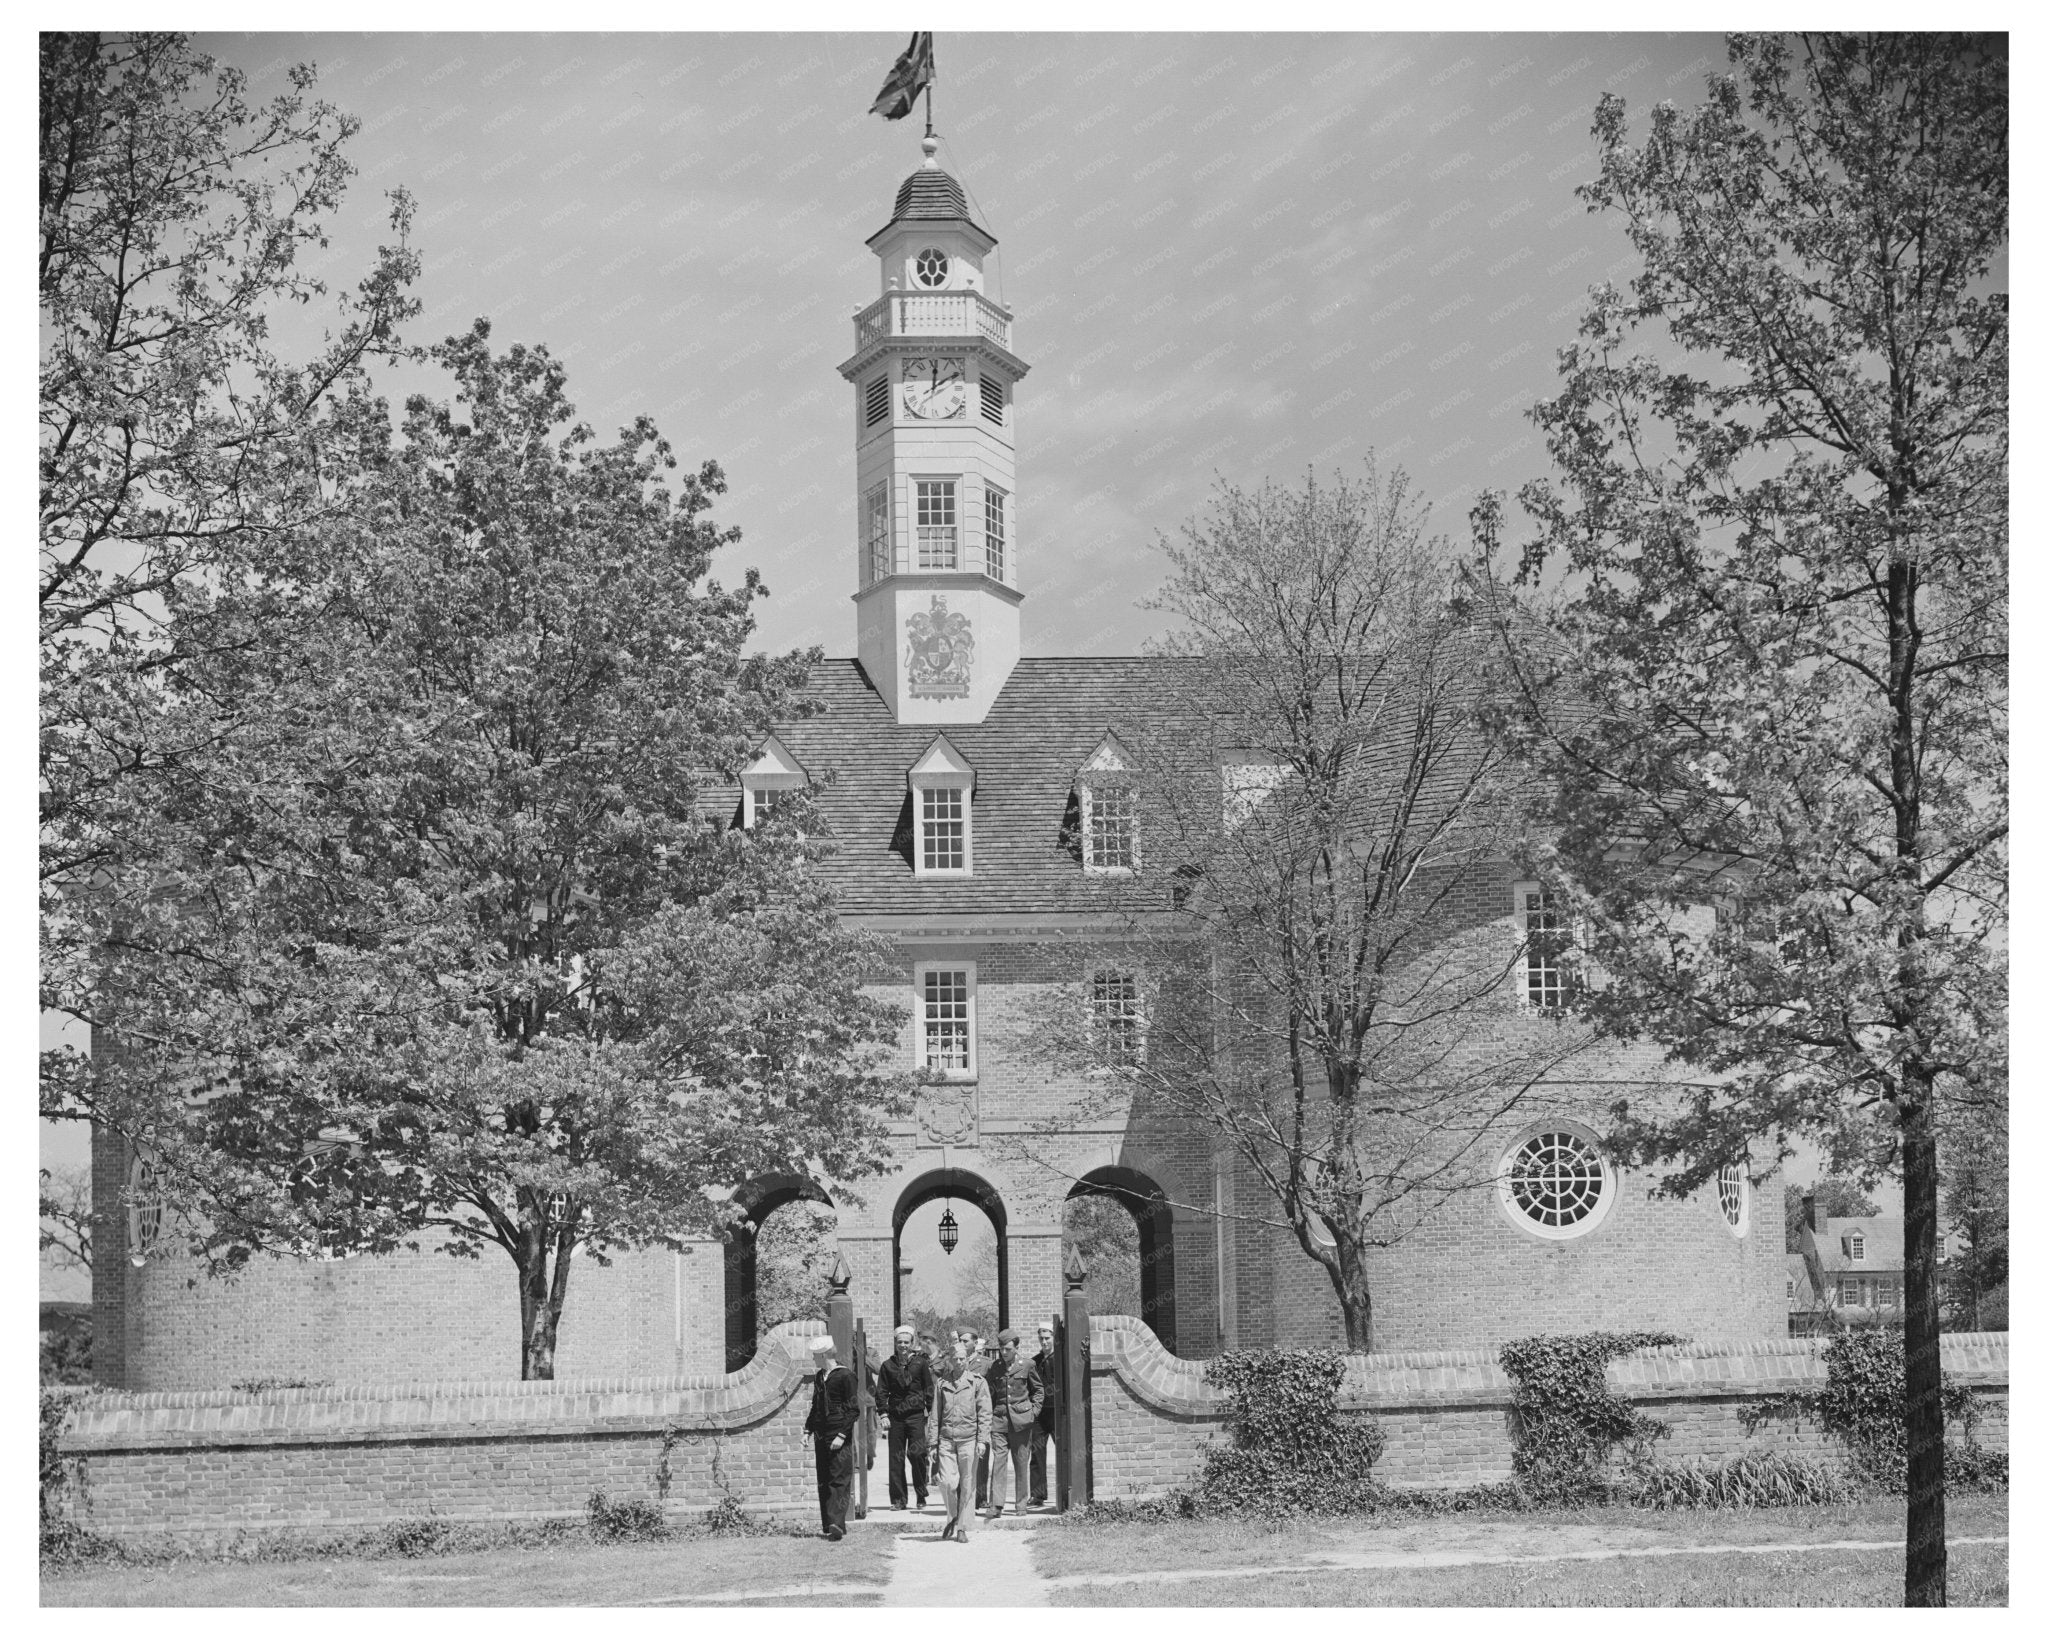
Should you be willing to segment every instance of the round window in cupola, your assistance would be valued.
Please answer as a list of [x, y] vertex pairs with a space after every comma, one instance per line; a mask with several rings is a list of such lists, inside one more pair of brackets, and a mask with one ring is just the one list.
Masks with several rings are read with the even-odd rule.
[[920, 285], [927, 288], [938, 288], [946, 283], [950, 265], [948, 256], [943, 251], [928, 247], [917, 255], [914, 265], [915, 276]]

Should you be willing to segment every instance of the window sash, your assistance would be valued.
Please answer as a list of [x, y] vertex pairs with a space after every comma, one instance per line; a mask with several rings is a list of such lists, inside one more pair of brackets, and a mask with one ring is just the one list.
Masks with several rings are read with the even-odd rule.
[[956, 484], [950, 480], [918, 480], [916, 487], [916, 526], [919, 569], [954, 569], [958, 567], [958, 529], [956, 511]]
[[1570, 921], [1553, 892], [1540, 888], [1520, 891], [1524, 944], [1524, 1000], [1531, 1009], [1542, 1012], [1559, 1012], [1569, 1004], [1575, 987], [1575, 977], [1567, 954], [1571, 941]]
[[967, 969], [926, 969], [922, 976], [921, 994], [924, 1068], [941, 1072], [964, 1072], [972, 1069], [971, 1019], [970, 1014], [971, 976]]
[[1091, 977], [1090, 1009], [1096, 1040], [1106, 1066], [1127, 1067], [1140, 1063], [1143, 1052], [1143, 1020], [1136, 974], [1125, 971], [1105, 969], [1096, 971]]
[[893, 573], [893, 551], [890, 536], [889, 486], [885, 483], [869, 489], [865, 498], [865, 532], [870, 581], [877, 581]]
[[1084, 831], [1086, 842], [1085, 859], [1089, 869], [1131, 871], [1136, 869], [1138, 816], [1135, 790], [1127, 785], [1113, 784], [1086, 787], [1084, 794], [1088, 811]]
[[942, 786], [923, 789], [920, 796], [920, 868], [926, 872], [964, 872], [967, 868], [967, 792], [962, 786]]
[[1005, 506], [1007, 497], [1004, 492], [991, 486], [984, 491], [985, 570], [993, 578], [1000, 580], [1005, 576], [1006, 531]]

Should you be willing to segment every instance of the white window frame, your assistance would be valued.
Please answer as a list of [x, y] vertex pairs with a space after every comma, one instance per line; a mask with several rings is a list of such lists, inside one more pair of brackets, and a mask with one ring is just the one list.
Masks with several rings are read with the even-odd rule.
[[1010, 536], [1008, 503], [1010, 494], [994, 484], [984, 484], [983, 545], [984, 573], [998, 581], [1007, 581], [1008, 544]]
[[[971, 959], [938, 958], [916, 962], [913, 966], [913, 1068], [929, 1078], [948, 1083], [976, 1082], [979, 1074], [978, 1045], [978, 964]], [[966, 1066], [959, 1068], [936, 1068], [929, 1065], [929, 1031], [931, 1020], [927, 1012], [927, 975], [931, 973], [965, 973]]]
[[[912, 795], [912, 858], [915, 876], [922, 879], [954, 880], [972, 877], [974, 866], [974, 833], [973, 818], [975, 770], [942, 734], [934, 740], [907, 775]], [[961, 792], [962, 862], [960, 867], [932, 868], [926, 864], [927, 804], [930, 792], [956, 789]]]
[[[1738, 1163], [1726, 1163], [1716, 1177], [1716, 1210], [1726, 1228], [1738, 1239], [1746, 1237], [1750, 1228], [1752, 1199], [1751, 1184], [1745, 1167]], [[1732, 1180], [1735, 1191], [1735, 1212], [1730, 1215], [1728, 1192]], [[1732, 1172], [1736, 1174], [1733, 1180], [1728, 1176]]]
[[742, 829], [752, 832], [761, 816], [757, 793], [801, 790], [809, 784], [809, 776], [803, 766], [776, 736], [770, 735], [741, 775], [742, 799]]
[[[1573, 995], [1585, 987], [1586, 975], [1583, 959], [1559, 962], [1561, 1002], [1555, 1007], [1539, 1004], [1530, 994], [1531, 954], [1528, 897], [1538, 895], [1556, 901], [1556, 891], [1541, 881], [1530, 880], [1515, 883], [1513, 889], [1514, 925], [1520, 948], [1515, 971], [1515, 993], [1518, 1010], [1529, 1017], [1556, 1018], [1570, 1010]], [[1564, 929], [1570, 950], [1576, 952], [1581, 944], [1576, 924], [1567, 915]]]
[[[919, 474], [912, 477], [912, 538], [914, 549], [913, 568], [927, 572], [950, 572], [959, 570], [961, 559], [959, 510], [960, 474]], [[944, 486], [952, 524], [927, 524], [923, 521], [927, 498], [923, 492], [927, 486]], [[949, 562], [928, 563], [925, 536], [926, 529], [936, 532], [950, 531]]]
[[[1149, 1011], [1146, 1004], [1147, 988], [1143, 972], [1135, 966], [1122, 966], [1109, 962], [1091, 963], [1085, 982], [1090, 1031], [1101, 1061], [1091, 1074], [1105, 1076], [1137, 1069], [1146, 1063], [1149, 1045]], [[1132, 1056], [1127, 1060], [1118, 1061], [1109, 1057], [1107, 1023], [1111, 1016], [1101, 1008], [1098, 986], [1106, 977], [1127, 981], [1130, 987], [1128, 1014], [1116, 1015], [1128, 1019], [1135, 1027], [1135, 1044]]]
[[[1503, 1216], [1521, 1232], [1546, 1242], [1580, 1239], [1597, 1231], [1612, 1211], [1620, 1190], [1621, 1177], [1598, 1132], [1580, 1121], [1550, 1117], [1522, 1128], [1502, 1150], [1496, 1163], [1496, 1199]], [[1554, 1132], [1568, 1133], [1590, 1147], [1602, 1170], [1601, 1194], [1586, 1216], [1568, 1225], [1545, 1225], [1528, 1216], [1515, 1199], [1512, 1183], [1512, 1166], [1525, 1145], [1537, 1137]]]
[[894, 573], [895, 564], [890, 483], [886, 480], [870, 487], [862, 495], [861, 543], [868, 584], [873, 584]]

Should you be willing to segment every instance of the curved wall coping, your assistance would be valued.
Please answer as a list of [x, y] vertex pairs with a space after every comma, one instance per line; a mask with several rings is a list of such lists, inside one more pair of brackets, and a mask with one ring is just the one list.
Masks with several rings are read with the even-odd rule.
[[548, 1381], [494, 1380], [312, 1385], [290, 1388], [159, 1391], [84, 1390], [71, 1396], [75, 1409], [62, 1444], [82, 1449], [168, 1443], [287, 1442], [291, 1440], [469, 1434], [487, 1429], [566, 1433], [671, 1421], [691, 1431], [722, 1432], [758, 1422], [780, 1409], [809, 1377], [807, 1338], [827, 1330], [820, 1321], [791, 1321], [771, 1329], [752, 1360], [737, 1373], [556, 1379]]
[[[1644, 1349], [1608, 1364], [1609, 1382], [1640, 1397], [1756, 1396], [1824, 1378], [1823, 1338], [1710, 1338]], [[1348, 1356], [1339, 1405], [1374, 1410], [1449, 1404], [1507, 1404], [1515, 1387], [1492, 1348]], [[1091, 1317], [1091, 1371], [1116, 1376], [1136, 1399], [1155, 1410], [1183, 1417], [1220, 1419], [1225, 1396], [1206, 1380], [1205, 1363], [1171, 1355], [1141, 1319], [1107, 1315]], [[1955, 1333], [1942, 1337], [1943, 1368], [1961, 1381], [1987, 1387], [2009, 1382], [2009, 1339], [2006, 1333]]]

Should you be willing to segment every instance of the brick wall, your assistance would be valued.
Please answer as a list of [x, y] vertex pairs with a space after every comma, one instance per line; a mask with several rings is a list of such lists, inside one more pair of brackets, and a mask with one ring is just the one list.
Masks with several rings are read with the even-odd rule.
[[824, 1329], [815, 1321], [776, 1327], [746, 1370], [728, 1376], [376, 1385], [297, 1390], [94, 1393], [82, 1397], [63, 1443], [86, 1466], [86, 1525], [119, 1539], [161, 1535], [208, 1541], [241, 1530], [329, 1532], [430, 1514], [454, 1521], [579, 1517], [594, 1489], [623, 1500], [655, 1500], [654, 1470], [664, 1423], [684, 1434], [670, 1455], [672, 1516], [706, 1508], [720, 1497], [713, 1461], [747, 1508], [788, 1510], [816, 1506], [812, 1447], [800, 1430], [808, 1409], [806, 1336]]
[[[1378, 1354], [1350, 1359], [1339, 1405], [1374, 1414], [1388, 1441], [1375, 1473], [1393, 1485], [1456, 1486], [1506, 1479], [1511, 1473], [1512, 1445], [1508, 1415], [1513, 1385], [1491, 1351], [1469, 1349]], [[1201, 1364], [1168, 1354], [1136, 1319], [1099, 1315], [1093, 1320], [1091, 1361], [1095, 1495], [1102, 1499], [1149, 1495], [1189, 1482], [1198, 1470], [1200, 1449], [1211, 1439], [1226, 1438], [1219, 1395], [1203, 1380]], [[1673, 1426], [1657, 1451], [1666, 1458], [1724, 1458], [1748, 1449], [1824, 1450], [1828, 1445], [1816, 1428], [1773, 1422], [1751, 1436], [1743, 1432], [1737, 1414], [1757, 1398], [1826, 1380], [1818, 1341], [1773, 1337], [1747, 1341], [1691, 1344], [1648, 1350], [1609, 1365], [1609, 1380], [1615, 1390]], [[1981, 1390], [1981, 1442], [2001, 1451], [2008, 1446], [2009, 1355], [2006, 1333], [1956, 1334], [1943, 1339], [1944, 1370]]]

